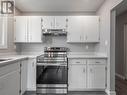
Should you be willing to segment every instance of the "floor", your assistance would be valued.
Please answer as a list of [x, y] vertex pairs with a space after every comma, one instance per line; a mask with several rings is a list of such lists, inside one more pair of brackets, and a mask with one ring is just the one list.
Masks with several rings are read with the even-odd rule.
[[[104, 92], [70, 92], [66, 95], [108, 95]], [[23, 95], [64, 95], [62, 94], [37, 94], [34, 92], [28, 92]]]
[[127, 95], [127, 80], [123, 80], [117, 77], [116, 78], [116, 95]]

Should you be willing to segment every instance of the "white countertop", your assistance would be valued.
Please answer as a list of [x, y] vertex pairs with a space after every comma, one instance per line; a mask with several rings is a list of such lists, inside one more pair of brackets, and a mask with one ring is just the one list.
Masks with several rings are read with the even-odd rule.
[[94, 58], [108, 58], [106, 54], [100, 53], [82, 53], [76, 52], [78, 53], [74, 52], [72, 52], [68, 54], [68, 58], [91, 58], [89, 59]]
[[[35, 58], [40, 55], [13, 55], [9, 54], [11, 55], [6, 55], [2, 56], [1, 54], [0, 59], [9, 59], [5, 61], [1, 61], [0, 64], [0, 66], [5, 65], [11, 63], [18, 62], [16, 61], [24, 60], [30, 58]], [[69, 52], [68, 54], [68, 58], [89, 58], [87, 59], [95, 58], [93, 59], [100, 58], [108, 58], [106, 54], [98, 53], [85, 53], [73, 52]]]
[[8, 59], [6, 61], [2, 61], [0, 62], [0, 66], [7, 65], [8, 64], [17, 62], [23, 60], [31, 58], [35, 58], [39, 55], [3, 55], [5, 56], [0, 56], [0, 59]]

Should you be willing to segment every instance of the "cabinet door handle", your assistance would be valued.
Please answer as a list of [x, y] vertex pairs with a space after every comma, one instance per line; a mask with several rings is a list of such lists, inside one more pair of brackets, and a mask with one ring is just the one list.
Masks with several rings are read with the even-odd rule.
[[90, 72], [93, 73], [93, 69], [91, 67]]
[[87, 37], [86, 35], [86, 39], [87, 41]]
[[82, 38], [80, 35], [80, 40], [81, 42], [81, 38]]
[[32, 64], [33, 68], [34, 66], [34, 61]]
[[84, 67], [83, 71], [85, 74], [86, 71]]
[[53, 26], [51, 21], [51, 28]]

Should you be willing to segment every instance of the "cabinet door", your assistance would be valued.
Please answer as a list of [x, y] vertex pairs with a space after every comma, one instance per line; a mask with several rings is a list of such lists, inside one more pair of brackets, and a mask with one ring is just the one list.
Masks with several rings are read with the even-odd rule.
[[29, 59], [28, 62], [28, 68], [27, 81], [27, 90], [32, 91], [36, 91], [36, 59]]
[[21, 62], [21, 95], [27, 90], [27, 67], [28, 61], [26, 60], [22, 61]]
[[15, 40], [14, 38], [15, 42], [27, 42], [27, 29], [28, 31], [27, 23], [28, 25], [27, 21], [27, 17], [23, 16], [16, 16], [15, 19]]
[[97, 16], [85, 16], [83, 20], [84, 25], [83, 23], [84, 27], [84, 33], [83, 31], [84, 35], [84, 41], [87, 42], [99, 42], [99, 17]]
[[66, 29], [67, 27], [67, 17], [65, 16], [55, 16], [55, 28], [58, 29]]
[[106, 80], [105, 82], [106, 77], [104, 76], [106, 76], [105, 65], [103, 64], [97, 64], [99, 65], [95, 64], [89, 64], [88, 67], [88, 72], [87, 70], [88, 74], [86, 75], [88, 75], [87, 79], [88, 83], [88, 88], [91, 89], [105, 89]]
[[67, 38], [67, 42], [74, 42], [75, 43], [82, 42], [82, 36], [83, 38], [82, 33], [83, 33], [82, 20], [82, 16], [69, 16], [68, 19], [68, 31]]
[[70, 75], [68, 75], [69, 89], [71, 91], [84, 91], [86, 88], [86, 65], [84, 64], [69, 64], [69, 69], [68, 74]]
[[28, 26], [29, 24], [28, 30], [29, 42], [42, 42], [42, 39], [41, 41], [42, 38], [41, 39], [42, 36], [42, 31], [41, 27], [42, 29], [41, 24], [41, 17], [37, 16], [31, 16], [33, 17], [29, 17], [29, 19]]
[[20, 75], [19, 70], [15, 71], [14, 71], [0, 77], [0, 95], [19, 95], [20, 93]]
[[54, 29], [55, 27], [55, 17], [53, 16], [43, 16], [42, 19], [42, 28], [45, 29]]

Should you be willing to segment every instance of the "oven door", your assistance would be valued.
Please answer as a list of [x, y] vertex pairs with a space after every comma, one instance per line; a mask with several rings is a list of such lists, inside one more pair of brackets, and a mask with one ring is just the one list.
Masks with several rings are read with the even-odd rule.
[[[67, 66], [65, 65], [48, 65], [40, 64], [42, 65], [37, 65], [37, 92], [44, 93], [54, 92], [54, 90], [57, 94], [57, 92], [59, 93], [63, 93], [66, 92], [64, 93], [68, 92], [64, 90], [66, 90], [67, 86], [67, 78], [68, 80], [67, 75], [68, 77], [67, 72]], [[50, 92], [47, 92], [48, 91]]]

